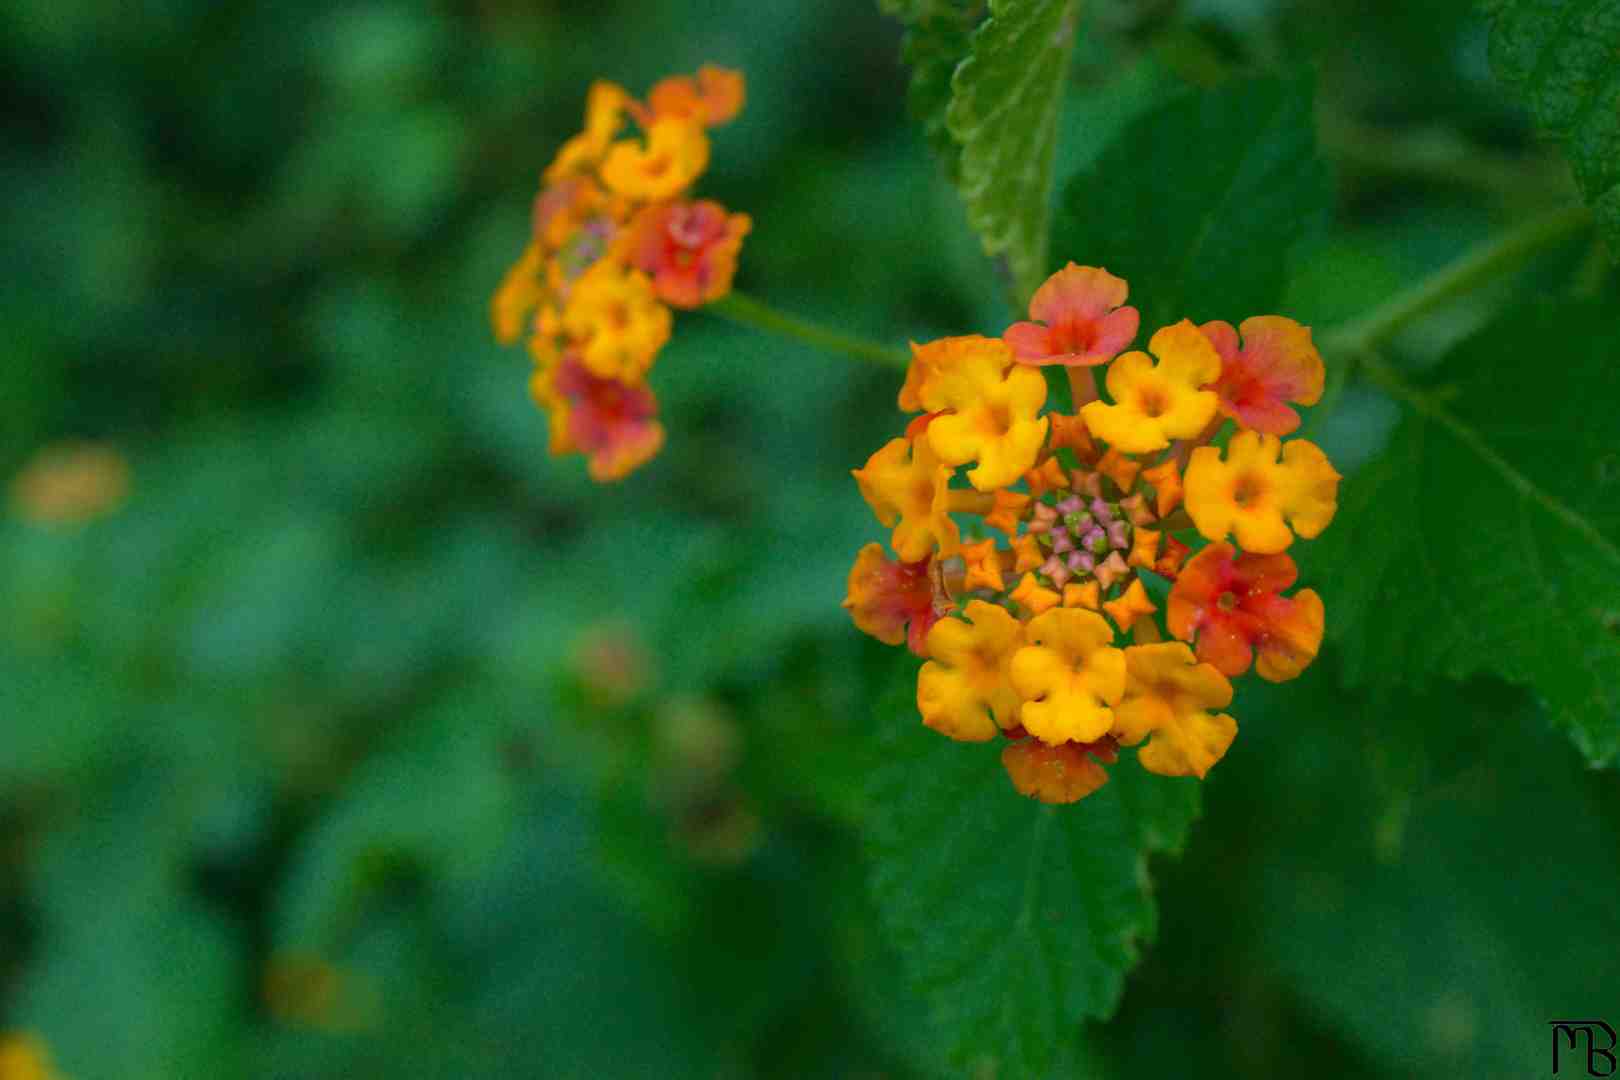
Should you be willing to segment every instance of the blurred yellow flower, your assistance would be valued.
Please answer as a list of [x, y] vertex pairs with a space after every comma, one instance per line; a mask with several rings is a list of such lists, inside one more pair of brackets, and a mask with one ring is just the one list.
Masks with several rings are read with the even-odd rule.
[[28, 1032], [0, 1033], [0, 1080], [60, 1080], [60, 1076], [53, 1067], [47, 1047], [40, 1039]]
[[79, 525], [107, 515], [118, 509], [128, 497], [132, 471], [123, 455], [111, 446], [83, 443], [61, 443], [42, 448], [14, 478], [10, 490], [11, 509], [22, 519], [38, 525]]

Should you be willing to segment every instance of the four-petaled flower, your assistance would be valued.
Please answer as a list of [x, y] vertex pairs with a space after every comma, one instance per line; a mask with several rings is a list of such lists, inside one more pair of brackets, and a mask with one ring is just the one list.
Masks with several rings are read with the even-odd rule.
[[928, 441], [941, 460], [954, 466], [977, 461], [977, 467], [969, 471], [966, 478], [980, 491], [993, 491], [1013, 483], [1033, 464], [1047, 434], [1048, 420], [1037, 415], [1046, 398], [1046, 382], [1039, 373], [1013, 365], [1011, 352], [1000, 339], [983, 338], [955, 339], [956, 344], [934, 361], [934, 368], [918, 393], [925, 410], [944, 413], [928, 423]]
[[1321, 398], [1325, 375], [1323, 362], [1312, 341], [1310, 329], [1281, 316], [1258, 316], [1244, 320], [1237, 330], [1223, 320], [1206, 323], [1199, 328], [1221, 355], [1221, 372], [1213, 387], [1219, 398], [1221, 412], [1250, 430], [1280, 436], [1289, 434], [1299, 427], [1299, 414], [1286, 403], [1313, 405]]
[[1071, 262], [1037, 289], [1029, 305], [1030, 321], [1014, 323], [1002, 335], [1020, 363], [1039, 365], [1058, 364], [1073, 367], [1087, 367], [1107, 363], [1132, 342], [1139, 328], [1140, 314], [1134, 307], [1123, 306], [1128, 295], [1128, 283], [1100, 268], [1078, 266]]
[[1148, 347], [1160, 360], [1140, 351], [1121, 355], [1107, 369], [1106, 386], [1115, 403], [1091, 402], [1080, 409], [1091, 433], [1122, 453], [1142, 454], [1167, 448], [1170, 439], [1197, 437], [1216, 414], [1218, 403], [1216, 393], [1202, 388], [1218, 379], [1222, 361], [1212, 345], [1189, 319], [1154, 333]]
[[878, 543], [869, 543], [862, 548], [849, 574], [846, 599], [842, 605], [850, 612], [857, 627], [886, 644], [895, 645], [905, 642], [914, 654], [927, 658], [926, 636], [942, 615], [935, 602], [931, 559], [909, 562], [889, 560]]
[[679, 308], [694, 308], [725, 295], [729, 291], [742, 241], [752, 226], [748, 214], [728, 214], [720, 204], [707, 200], [657, 205], [647, 208], [633, 220], [625, 234], [631, 245], [630, 262], [651, 277], [658, 299]]
[[1024, 701], [1020, 722], [1030, 734], [1052, 745], [1068, 741], [1089, 743], [1107, 734], [1113, 722], [1112, 706], [1119, 702], [1125, 689], [1125, 654], [1112, 646], [1113, 632], [1101, 616], [1081, 608], [1059, 608], [1035, 617], [1028, 625], [1029, 644], [1014, 656], [1009, 671], [1012, 686]]
[[1195, 644], [1197, 657], [1230, 677], [1241, 675], [1254, 661], [1257, 674], [1271, 682], [1296, 678], [1318, 653], [1324, 630], [1324, 605], [1316, 592], [1303, 588], [1291, 598], [1279, 595], [1295, 583], [1299, 572], [1288, 554], [1237, 554], [1228, 543], [1213, 543], [1198, 553], [1182, 569], [1170, 593], [1167, 609], [1168, 631], [1177, 638]]
[[1023, 642], [1024, 627], [1003, 609], [976, 599], [965, 606], [965, 619], [943, 618], [928, 631], [926, 646], [930, 657], [919, 672], [917, 702], [924, 724], [960, 741], [987, 741], [1014, 721], [1020, 698], [1008, 685], [1006, 668]]
[[941, 463], [925, 439], [896, 438], [874, 453], [863, 468], [853, 472], [861, 491], [882, 525], [893, 528], [891, 547], [902, 559], [911, 562], [923, 560], [937, 547], [941, 556], [955, 555], [959, 541], [959, 529], [949, 516], [951, 468]]
[[1124, 656], [1128, 676], [1124, 696], [1115, 709], [1117, 723], [1113, 733], [1122, 745], [1135, 745], [1151, 734], [1151, 741], [1137, 755], [1144, 766], [1161, 775], [1202, 777], [1225, 753], [1236, 735], [1237, 725], [1232, 716], [1210, 712], [1230, 705], [1233, 690], [1225, 677], [1211, 665], [1197, 662], [1190, 648], [1178, 641], [1128, 647]]
[[678, 197], [708, 166], [709, 142], [701, 121], [693, 117], [672, 115], [654, 118], [644, 140], [621, 140], [610, 147], [601, 165], [601, 177], [610, 191], [629, 198], [655, 201]]
[[1220, 449], [1210, 446], [1194, 449], [1184, 479], [1185, 508], [1202, 536], [1217, 542], [1233, 535], [1246, 551], [1272, 555], [1289, 548], [1295, 534], [1308, 539], [1319, 535], [1335, 515], [1339, 475], [1318, 447], [1300, 438], [1285, 443], [1276, 436], [1244, 430], [1232, 436], [1223, 461]]

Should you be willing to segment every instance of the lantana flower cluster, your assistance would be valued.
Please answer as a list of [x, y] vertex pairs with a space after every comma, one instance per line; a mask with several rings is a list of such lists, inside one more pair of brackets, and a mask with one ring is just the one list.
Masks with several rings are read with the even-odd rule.
[[[531, 240], [492, 298], [494, 336], [504, 345], [525, 337], [535, 365], [529, 391], [549, 417], [551, 453], [584, 453], [592, 479], [618, 480], [656, 455], [665, 440], [656, 398], [645, 379], [672, 333], [672, 308], [694, 309], [724, 296], [730, 289], [740, 247], [752, 224], [749, 216], [688, 194], [710, 162], [708, 129], [731, 121], [744, 105], [744, 80], [740, 72], [705, 65], [695, 76], [675, 76], [657, 83], [643, 103], [612, 82], [594, 82], [588, 94], [584, 131], [566, 142], [543, 174], [541, 189], [534, 203]], [[625, 134], [631, 121], [641, 130], [639, 136]]]
[[[957, 741], [1006, 741], [1000, 757], [1017, 791], [1047, 803], [1073, 803], [1101, 787], [1121, 747], [1136, 747], [1144, 768], [1167, 776], [1205, 776], [1236, 736], [1230, 680], [1251, 670], [1270, 682], [1294, 678], [1316, 657], [1324, 631], [1324, 604], [1310, 588], [1288, 593], [1299, 576], [1289, 546], [1322, 533], [1335, 515], [1339, 475], [1316, 444], [1291, 436], [1301, 421], [1293, 406], [1317, 403], [1325, 369], [1307, 328], [1283, 316], [1257, 315], [1239, 324], [1179, 322], [1153, 332], [1145, 351], [1131, 350], [1141, 322], [1125, 281], [1098, 268], [1068, 264], [1035, 292], [1028, 315], [997, 339], [970, 334], [916, 345], [898, 405], [918, 416], [853, 475], [890, 540], [893, 558], [876, 542], [863, 547], [849, 576], [846, 606], [860, 630], [924, 657], [916, 690], [922, 723]], [[1047, 367], [1065, 368], [1073, 402], [1070, 414], [1048, 410]]]

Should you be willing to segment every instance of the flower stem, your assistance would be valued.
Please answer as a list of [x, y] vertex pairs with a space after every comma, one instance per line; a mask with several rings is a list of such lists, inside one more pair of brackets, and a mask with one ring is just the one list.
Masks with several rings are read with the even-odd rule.
[[1592, 218], [1589, 210], [1582, 205], [1563, 207], [1520, 224], [1468, 252], [1410, 288], [1399, 293], [1370, 312], [1324, 335], [1324, 351], [1343, 352], [1353, 357], [1366, 354], [1415, 321], [1495, 277], [1520, 267], [1536, 254], [1588, 226]]
[[839, 353], [854, 359], [902, 370], [909, 364], [910, 357], [906, 352], [838, 332], [803, 319], [777, 310], [749, 296], [734, 291], [707, 307], [709, 311], [740, 325], [790, 338], [823, 350]]

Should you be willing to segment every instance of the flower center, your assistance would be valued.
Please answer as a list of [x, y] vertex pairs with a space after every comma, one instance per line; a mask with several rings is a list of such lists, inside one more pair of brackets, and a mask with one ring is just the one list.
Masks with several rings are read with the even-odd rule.
[[1158, 388], [1143, 390], [1139, 399], [1139, 406], [1143, 414], [1150, 419], [1155, 419], [1163, 415], [1168, 409], [1168, 405], [1164, 395]]
[[1009, 432], [1012, 425], [1012, 419], [1009, 407], [1006, 402], [994, 402], [986, 405], [984, 409], [984, 423], [988, 432], [997, 438], [1003, 437]]
[[1262, 479], [1251, 474], [1244, 474], [1238, 478], [1233, 490], [1232, 500], [1241, 508], [1249, 509], [1260, 500], [1264, 492], [1264, 484]]
[[1222, 593], [1217, 600], [1217, 607], [1224, 612], [1231, 612], [1236, 608], [1237, 602], [1237, 596], [1229, 590]]

